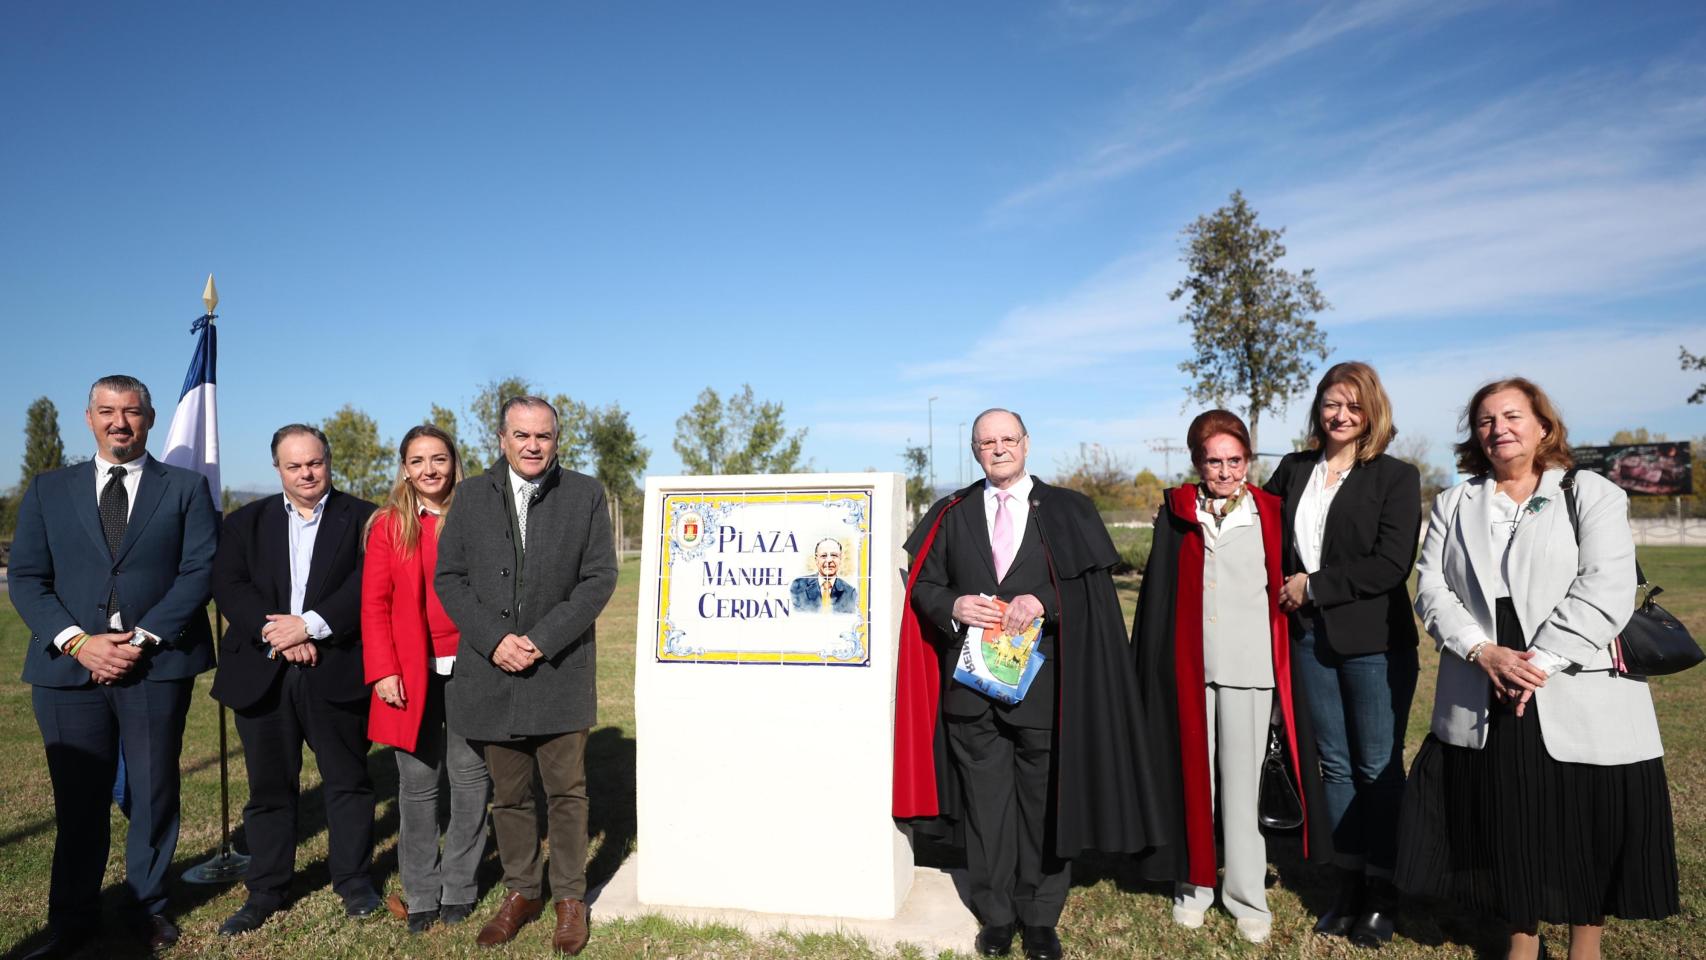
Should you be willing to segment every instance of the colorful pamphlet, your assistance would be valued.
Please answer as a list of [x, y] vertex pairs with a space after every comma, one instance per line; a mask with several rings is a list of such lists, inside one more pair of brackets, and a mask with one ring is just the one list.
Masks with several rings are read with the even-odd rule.
[[[1007, 633], [1004, 627], [989, 629], [975, 627], [969, 628], [956, 664], [954, 679], [998, 701], [1009, 704], [1018, 703], [1024, 698], [1035, 676], [1043, 664], [1044, 657], [1037, 648], [1043, 621], [1039, 616], [1017, 635]], [[986, 596], [996, 604], [1004, 618], [1008, 602]]]

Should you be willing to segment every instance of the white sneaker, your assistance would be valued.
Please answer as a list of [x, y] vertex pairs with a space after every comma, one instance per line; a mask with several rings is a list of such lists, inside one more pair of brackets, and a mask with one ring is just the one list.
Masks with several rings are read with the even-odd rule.
[[1236, 923], [1238, 932], [1243, 939], [1254, 944], [1260, 944], [1267, 940], [1271, 933], [1272, 922], [1269, 918], [1239, 918]]
[[1172, 909], [1172, 917], [1175, 923], [1186, 928], [1195, 929], [1202, 927], [1205, 921], [1205, 915], [1203, 911], [1190, 908], [1180, 904], [1175, 904]]

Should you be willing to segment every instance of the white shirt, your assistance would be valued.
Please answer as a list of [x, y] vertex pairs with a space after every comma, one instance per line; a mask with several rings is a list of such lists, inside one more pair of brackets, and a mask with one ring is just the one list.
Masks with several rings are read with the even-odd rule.
[[1013, 534], [1012, 542], [1015, 554], [1023, 541], [1030, 507], [1029, 495], [1034, 485], [1034, 479], [1027, 474], [1016, 481], [1004, 491], [1000, 491], [986, 479], [983, 496], [985, 509], [986, 528], [993, 546], [996, 511], [998, 507], [998, 493], [1003, 492], [1012, 495], [1006, 504], [1006, 510], [1011, 522]]
[[[122, 466], [125, 471], [122, 483], [127, 495], [127, 521], [134, 508], [142, 474], [147, 458], [146, 454], [121, 465], [106, 460], [97, 454], [93, 457], [95, 481], [95, 504], [98, 512], [101, 494], [110, 480], [109, 471], [113, 466]], [[62, 650], [68, 642], [85, 631], [74, 625], [62, 631], [53, 640], [54, 645]], [[114, 633], [122, 630], [120, 610], [113, 610], [110, 615], [108, 626]], [[159, 638], [145, 630], [137, 629], [138, 636], [146, 642], [158, 642]]]
[[1340, 476], [1338, 482], [1329, 487], [1327, 483], [1328, 470], [1326, 458], [1322, 456], [1315, 464], [1298, 504], [1294, 520], [1294, 537], [1300, 560], [1306, 573], [1314, 573], [1320, 569], [1325, 526], [1333, 500], [1343, 486], [1350, 469]]
[[329, 490], [315, 505], [310, 516], [304, 519], [287, 495], [281, 494], [282, 504], [287, 513], [289, 538], [291, 587], [290, 613], [302, 617], [310, 639], [321, 640], [332, 635], [331, 627], [315, 612], [303, 609], [307, 582], [310, 573], [312, 556], [326, 502], [329, 497]]
[[[1494, 600], [1511, 597], [1510, 574], [1510, 557], [1516, 529], [1529, 515], [1528, 506], [1531, 500], [1518, 504], [1502, 491], [1495, 491], [1488, 502], [1490, 529], [1488, 547], [1490, 555], [1482, 559], [1490, 569], [1496, 568], [1499, 572], [1495, 582], [1496, 595]], [[1569, 664], [1568, 660], [1537, 647], [1530, 662], [1550, 676]]]

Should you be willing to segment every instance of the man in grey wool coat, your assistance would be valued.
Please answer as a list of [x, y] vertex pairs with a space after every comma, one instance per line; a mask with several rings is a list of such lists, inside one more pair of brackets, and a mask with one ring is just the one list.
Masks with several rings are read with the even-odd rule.
[[448, 725], [483, 751], [493, 785], [492, 819], [508, 892], [495, 915], [480, 929], [479, 945], [500, 946], [543, 911], [545, 892], [533, 784], [535, 768], [545, 791], [550, 841], [550, 888], [557, 915], [552, 942], [556, 952], [577, 955], [589, 940], [585, 902], [588, 829], [585, 748], [596, 714], [594, 623], [615, 589], [617, 565], [606, 499], [597, 480], [557, 465], [558, 414], [546, 400], [526, 395], [504, 402], [501, 443], [505, 459], [459, 487], [441, 534], [434, 582], [441, 602], [462, 633], [454, 671], [458, 679], [446, 702]]

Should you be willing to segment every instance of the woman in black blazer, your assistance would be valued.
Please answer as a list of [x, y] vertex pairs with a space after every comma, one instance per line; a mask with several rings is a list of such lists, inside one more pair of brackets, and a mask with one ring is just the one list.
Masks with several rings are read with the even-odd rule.
[[1264, 488], [1283, 499], [1285, 589], [1280, 603], [1292, 614], [1293, 664], [1314, 731], [1342, 883], [1335, 905], [1314, 926], [1318, 933], [1346, 936], [1361, 946], [1376, 947], [1390, 939], [1397, 894], [1390, 881], [1396, 857], [1396, 830], [1403, 791], [1403, 740], [1418, 673], [1417, 638], [1407, 586], [1418, 543], [1421, 511], [1419, 470], [1383, 452], [1395, 434], [1388, 398], [1372, 366], [1350, 361], [1329, 368], [1318, 385], [1310, 415], [1310, 450], [1285, 456]]

